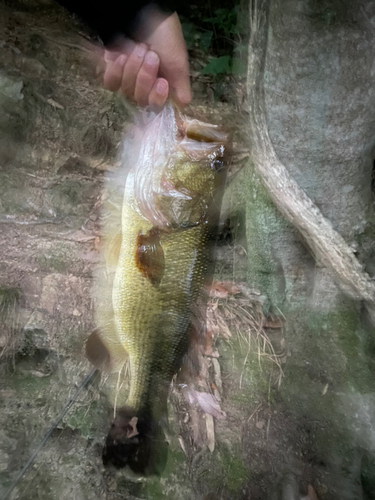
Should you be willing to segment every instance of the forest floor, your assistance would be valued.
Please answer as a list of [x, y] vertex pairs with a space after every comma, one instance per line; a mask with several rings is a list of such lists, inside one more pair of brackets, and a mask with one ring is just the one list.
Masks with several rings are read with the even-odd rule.
[[[117, 153], [129, 115], [117, 97], [99, 87], [87, 65], [82, 45], [88, 36], [83, 27], [59, 7], [49, 2], [20, 2], [1, 4], [0, 29], [0, 128], [0, 311], [3, 327], [0, 333], [1, 404], [0, 419], [0, 499], [91, 368], [83, 354], [84, 341], [94, 327], [92, 294], [93, 272], [99, 261], [100, 234], [100, 210], [103, 193], [105, 172], [114, 170], [118, 164]], [[166, 469], [161, 478], [144, 479], [132, 477], [125, 471], [104, 470], [101, 461], [101, 448], [111, 419], [103, 391], [103, 381], [95, 376], [52, 435], [12, 494], [11, 499], [64, 500], [142, 498], [192, 499], [295, 500], [307, 494], [308, 485], [313, 484], [320, 500], [336, 499], [320, 466], [313, 461], [313, 422], [307, 423], [288, 413], [278, 395], [287, 355], [281, 319], [263, 317], [261, 292], [247, 285], [247, 261], [242, 184], [246, 179], [246, 168], [237, 175], [225, 195], [220, 240], [216, 253], [217, 266], [210, 302], [210, 337], [202, 357], [205, 371], [196, 388], [210, 388], [227, 418], [216, 419], [185, 399], [178, 387], [173, 388], [170, 400], [170, 453]], [[223, 102], [215, 101], [212, 78], [200, 76], [196, 61], [192, 60], [194, 99], [187, 113], [224, 125], [234, 131], [236, 160], [246, 158], [246, 145], [241, 138], [243, 91], [229, 76]]]

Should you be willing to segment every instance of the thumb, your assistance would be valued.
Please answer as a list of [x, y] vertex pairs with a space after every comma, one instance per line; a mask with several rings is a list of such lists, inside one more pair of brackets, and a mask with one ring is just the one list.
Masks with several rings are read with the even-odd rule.
[[165, 77], [168, 81], [170, 85], [170, 93], [171, 97], [175, 100], [177, 104], [183, 107], [190, 103], [192, 98], [189, 74], [189, 67], [188, 63], [187, 58], [181, 57], [178, 62], [179, 63], [167, 65], [167, 67], [161, 69], [165, 75]]
[[161, 76], [167, 80], [170, 86], [170, 94], [177, 104], [183, 107], [191, 101], [191, 91], [189, 75], [189, 71], [188, 54], [179, 19], [176, 13], [170, 16], [159, 25], [147, 39], [150, 49], [155, 51], [159, 55], [160, 61], [159, 71]]

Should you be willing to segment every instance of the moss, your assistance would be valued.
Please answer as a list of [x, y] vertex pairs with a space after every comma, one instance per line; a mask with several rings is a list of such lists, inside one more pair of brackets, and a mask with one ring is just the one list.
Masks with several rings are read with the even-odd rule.
[[248, 177], [245, 185], [247, 190], [246, 217], [247, 223], [246, 227], [247, 245], [247, 250], [249, 258], [248, 265], [248, 270], [249, 282], [266, 294], [271, 303], [279, 304], [282, 299], [280, 292], [284, 287], [280, 282], [276, 261], [272, 257], [273, 253], [272, 244], [272, 236], [282, 232], [288, 225], [286, 221], [282, 218], [266, 191], [259, 178], [255, 173], [252, 166], [250, 164], [247, 169]]
[[338, 398], [330, 389], [328, 394], [324, 395], [325, 383], [312, 380], [304, 366], [289, 365], [284, 369], [285, 377], [280, 388], [280, 393], [283, 399], [293, 410], [293, 412], [299, 414], [299, 417], [308, 416], [313, 419], [327, 418], [334, 417], [337, 413]]
[[38, 377], [34, 375], [25, 373], [21, 373], [17, 370], [12, 376], [7, 379], [7, 384], [9, 388], [15, 390], [19, 396], [26, 400], [32, 400], [34, 401], [37, 396], [47, 390], [47, 388], [50, 384], [50, 377]]
[[230, 447], [221, 444], [216, 452], [210, 458], [210, 465], [204, 477], [205, 486], [210, 491], [216, 491], [220, 490], [222, 494], [222, 498], [238, 498], [242, 494], [242, 490], [245, 484], [249, 479], [250, 474], [248, 469], [244, 464], [239, 447], [235, 446]]
[[262, 399], [268, 400], [273, 393], [272, 384], [273, 375], [275, 372], [275, 364], [266, 356], [259, 356], [258, 349], [258, 340], [252, 338], [250, 349], [248, 345], [238, 339], [235, 339], [229, 343], [220, 343], [220, 352], [221, 356], [220, 361], [222, 367], [223, 373], [228, 374], [226, 378], [230, 388], [227, 393], [228, 402], [241, 410], [252, 407], [255, 401]]
[[[143, 491], [147, 499], [154, 500], [163, 500], [161, 499], [176, 500], [179, 498], [185, 498], [189, 495], [189, 491], [191, 486], [187, 480], [186, 484], [180, 479], [186, 477], [186, 469], [185, 471], [186, 458], [182, 450], [173, 445], [169, 448], [167, 462], [164, 470], [160, 477], [150, 478], [144, 485]], [[187, 494], [182, 494], [184, 489]], [[177, 481], [173, 480], [178, 477]]]
[[229, 491], [234, 493], [239, 492], [242, 488], [244, 484], [248, 479], [248, 471], [240, 457], [235, 455], [232, 453], [225, 453], [221, 455], [220, 460], [220, 464], [225, 480], [225, 486]]
[[1, 494], [2, 490], [6, 491], [6, 489], [10, 486], [12, 481], [8, 474], [4, 472], [0, 472], [0, 492]]
[[81, 407], [75, 406], [70, 411], [65, 421], [65, 425], [72, 429], [72, 430], [79, 431], [81, 435], [87, 439], [91, 439], [95, 437], [98, 428], [107, 415], [107, 412], [103, 408], [98, 401], [94, 401], [88, 406], [86, 405]]
[[[356, 305], [348, 299], [343, 299], [341, 305], [328, 313], [321, 313], [309, 310], [301, 310], [300, 314], [303, 319], [303, 335], [297, 332], [299, 339], [293, 334], [290, 340], [293, 344], [295, 352], [299, 352], [306, 361], [306, 370], [310, 375], [311, 379], [320, 380], [343, 390], [366, 392], [374, 389], [373, 375], [368, 367], [366, 347], [367, 343], [367, 334], [361, 328], [359, 315]], [[291, 322], [296, 316], [296, 312], [287, 314]], [[296, 319], [296, 323], [301, 325], [301, 320]]]

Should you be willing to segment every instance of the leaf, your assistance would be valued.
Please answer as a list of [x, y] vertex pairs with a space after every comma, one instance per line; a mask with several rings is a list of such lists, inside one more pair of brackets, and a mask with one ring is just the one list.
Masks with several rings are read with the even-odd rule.
[[222, 393], [223, 391], [221, 375], [221, 369], [219, 361], [215, 358], [212, 359], [212, 363], [214, 370], [214, 377], [217, 388], [219, 393]]
[[310, 499], [311, 500], [319, 500], [317, 495], [313, 487], [309, 483], [308, 488], [308, 495]]
[[281, 318], [277, 318], [276, 320], [269, 320], [265, 318], [264, 318], [262, 322], [262, 326], [266, 328], [274, 329], [278, 329], [283, 327], [283, 322]]
[[194, 46], [195, 38], [197, 32], [195, 27], [192, 23], [186, 22], [183, 21], [181, 24], [184, 37], [186, 44], [188, 49], [193, 47]]
[[242, 75], [246, 74], [247, 69], [247, 65], [245, 61], [244, 61], [240, 58], [233, 58], [232, 65], [232, 73], [236, 75]]
[[211, 24], [216, 26], [225, 33], [226, 37], [230, 34], [237, 34], [239, 31], [237, 24], [237, 14], [235, 9], [221, 8], [215, 9], [215, 16], [213, 17], [204, 18], [203, 21]]
[[215, 439], [214, 422], [213, 418], [210, 414], [206, 414], [206, 424], [207, 440], [207, 444], [209, 449], [211, 453], [214, 451], [215, 447]]
[[203, 410], [206, 413], [213, 416], [219, 420], [222, 420], [226, 418], [226, 414], [222, 411], [220, 406], [217, 401], [212, 394], [205, 392], [201, 392], [194, 390], [189, 390], [188, 394], [192, 401], [197, 403]]
[[93, 250], [85, 253], [82, 253], [80, 254], [80, 258], [91, 263], [95, 263], [99, 262], [99, 256], [97, 251]]
[[230, 73], [231, 69], [231, 56], [222, 56], [220, 57], [211, 59], [207, 65], [201, 70], [201, 75], [213, 75], [213, 76], [224, 73]]
[[220, 298], [225, 298], [229, 295], [236, 295], [240, 293], [241, 293], [239, 287], [232, 282], [230, 281], [214, 281], [211, 286], [209, 292], [211, 297]]
[[60, 104], [53, 99], [51, 98], [50, 98], [45, 101], [53, 107], [62, 110], [66, 109]]
[[188, 456], [186, 449], [185, 444], [182, 437], [180, 436], [179, 435], [178, 440], [180, 445], [185, 455]]
[[248, 44], [242, 43], [243, 44], [239, 44], [232, 50], [237, 53], [246, 52], [248, 49]]
[[207, 357], [208, 356], [212, 355], [212, 350], [213, 338], [214, 334], [212, 328], [211, 328], [208, 326], [207, 325], [206, 332], [206, 336], [205, 340], [206, 340], [205, 344], [204, 353]]
[[202, 33], [201, 32], [199, 44], [202, 51], [207, 51], [209, 48], [211, 44], [213, 33], [213, 31], [206, 31]]
[[86, 233], [80, 230], [78, 230], [73, 233], [67, 238], [69, 241], [82, 242], [87, 242], [93, 240], [94, 240], [98, 237], [95, 235], [89, 235]]
[[319, 500], [317, 495], [313, 487], [309, 484], [308, 487], [308, 492], [307, 496], [301, 498], [303, 499], [300, 500]]

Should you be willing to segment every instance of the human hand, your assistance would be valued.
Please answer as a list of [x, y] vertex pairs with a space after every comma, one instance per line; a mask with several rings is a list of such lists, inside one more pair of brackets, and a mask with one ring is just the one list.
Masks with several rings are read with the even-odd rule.
[[128, 98], [134, 100], [142, 106], [162, 107], [169, 94], [181, 108], [191, 101], [188, 59], [186, 47], [177, 13], [166, 18], [154, 16], [145, 19], [143, 23], [151, 25], [151, 34], [141, 37], [143, 43], [136, 43], [129, 40], [119, 39], [114, 46], [96, 53], [97, 72], [101, 74], [104, 87], [113, 91], [120, 91]]

